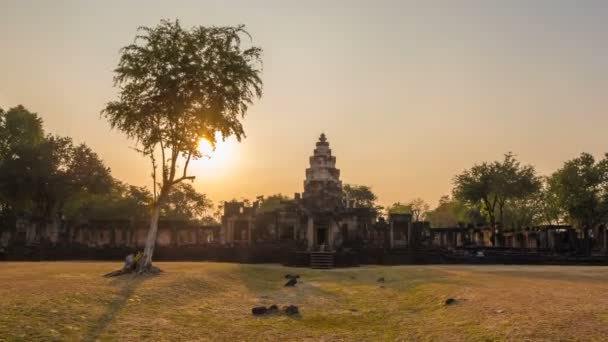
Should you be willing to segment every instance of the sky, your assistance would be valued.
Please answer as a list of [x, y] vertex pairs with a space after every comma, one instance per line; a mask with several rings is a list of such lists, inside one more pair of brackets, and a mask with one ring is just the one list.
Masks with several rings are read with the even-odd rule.
[[163, 19], [179, 18], [183, 26], [245, 24], [253, 39], [251, 43], [263, 49], [264, 96], [251, 107], [243, 121], [247, 137], [240, 143], [228, 139], [211, 159], [192, 164], [196, 189], [209, 195], [215, 201], [280, 193], [292, 195], [303, 190], [304, 171], [320, 132], [326, 133], [344, 183], [371, 185], [382, 205], [421, 197], [434, 206], [442, 195], [451, 193], [453, 177], [475, 163], [500, 159], [511, 150], [523, 163], [534, 164], [540, 174], [548, 174], [584, 151], [600, 156], [608, 150], [608, 1], [449, 1], [122, 1], [54, 1], [0, 0], [0, 107], [6, 108], [21, 104], [42, 116], [47, 132], [69, 136], [92, 147], [112, 170], [114, 176], [131, 184], [151, 186], [150, 163], [131, 148], [135, 143], [111, 128], [99, 111], [117, 95], [112, 79], [120, 48], [132, 42], [138, 26], [153, 26]]

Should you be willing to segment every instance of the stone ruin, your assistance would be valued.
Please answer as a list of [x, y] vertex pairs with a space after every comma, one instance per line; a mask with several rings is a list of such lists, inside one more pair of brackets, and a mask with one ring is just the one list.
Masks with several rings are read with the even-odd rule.
[[[569, 226], [539, 226], [516, 232], [507, 232], [495, 239], [496, 244], [492, 243], [492, 229], [488, 227], [462, 226], [447, 228], [431, 228], [428, 222], [413, 222], [411, 214], [391, 214], [384, 220], [374, 209], [357, 207], [343, 196], [341, 174], [325, 134], [321, 134], [309, 159], [309, 166], [306, 170], [302, 193], [297, 193], [277, 210], [270, 212], [259, 212], [258, 201], [250, 205], [237, 201], [225, 203], [221, 226], [201, 226], [186, 222], [160, 220], [157, 247], [171, 260], [187, 254], [187, 259], [199, 260], [203, 259], [254, 262], [282, 262], [295, 265], [312, 265], [320, 268], [361, 263], [468, 262], [540, 262], [544, 260], [565, 260], [569, 257], [580, 254], [582, 243], [580, 233]], [[48, 222], [20, 219], [13, 233], [5, 231], [0, 234], [0, 254], [10, 255], [21, 247], [26, 247], [34, 250], [42, 245], [51, 250], [55, 248], [72, 249], [76, 246], [101, 251], [113, 248], [142, 248], [147, 233], [148, 223], [123, 220], [102, 220], [86, 222]], [[598, 227], [592, 232], [591, 253], [605, 257], [608, 250], [606, 227]]]

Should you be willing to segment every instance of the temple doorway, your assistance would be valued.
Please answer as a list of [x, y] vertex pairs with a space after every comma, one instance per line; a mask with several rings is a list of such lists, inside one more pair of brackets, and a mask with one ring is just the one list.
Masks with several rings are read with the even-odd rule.
[[326, 245], [327, 243], [327, 228], [323, 226], [324, 227], [317, 227], [316, 230], [316, 244], [317, 246]]

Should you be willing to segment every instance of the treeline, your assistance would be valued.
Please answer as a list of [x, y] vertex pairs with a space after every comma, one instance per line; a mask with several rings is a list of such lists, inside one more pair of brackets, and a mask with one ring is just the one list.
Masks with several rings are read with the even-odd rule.
[[[0, 108], [0, 229], [14, 227], [15, 220], [19, 217], [49, 220], [128, 219], [140, 220], [148, 219], [153, 195], [147, 188], [127, 184], [113, 177], [110, 169], [92, 149], [84, 144], [75, 144], [71, 138], [45, 133], [41, 118], [20, 105], [6, 111]], [[177, 186], [169, 195], [163, 207], [161, 215], [165, 219], [198, 220], [207, 223], [215, 222], [209, 212], [214, 206], [205, 194], [199, 193], [187, 182]]]
[[436, 219], [440, 209], [452, 214], [460, 221], [468, 223], [484, 223], [499, 231], [510, 230], [518, 230], [539, 225], [569, 224], [583, 231], [586, 238], [590, 229], [606, 223], [608, 212], [608, 160], [605, 156], [598, 161], [591, 154], [583, 153], [578, 157], [565, 162], [563, 166], [548, 176], [540, 176], [532, 165], [522, 165], [512, 153], [507, 153], [501, 161], [489, 162], [478, 164], [456, 176], [452, 193], [452, 199], [444, 198], [436, 210], [429, 213], [429, 219]]
[[507, 153], [502, 160], [477, 164], [454, 177], [452, 194], [444, 196], [439, 200], [438, 206], [431, 210], [429, 204], [418, 197], [408, 202], [397, 202], [385, 208], [376, 205], [377, 198], [369, 186], [353, 185], [346, 185], [344, 189], [346, 197], [351, 199], [356, 205], [374, 208], [380, 213], [411, 213], [414, 220], [423, 220], [430, 221], [432, 227], [453, 227], [466, 224], [491, 226], [498, 231], [514, 231], [541, 225], [568, 224], [583, 231], [586, 238], [592, 228], [605, 224], [608, 219], [608, 156], [597, 161], [591, 154], [583, 153], [576, 158], [566, 161], [563, 166], [548, 176], [540, 176], [533, 165], [522, 165], [513, 153]]

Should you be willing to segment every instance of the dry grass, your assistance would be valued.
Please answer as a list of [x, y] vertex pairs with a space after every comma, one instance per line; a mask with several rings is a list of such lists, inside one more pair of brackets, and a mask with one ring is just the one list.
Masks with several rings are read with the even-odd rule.
[[[117, 263], [65, 262], [49, 263], [0, 263], [0, 340], [133, 340], [256, 340], [370, 341], [415, 340], [445, 341], [534, 340], [605, 340], [608, 335], [608, 267], [427, 266], [365, 267], [324, 271], [293, 269], [272, 265], [248, 265], [213, 263], [159, 263], [166, 272], [159, 276], [141, 279], [128, 276], [112, 279], [104, 278], [100, 275], [121, 266]], [[301, 317], [274, 316], [259, 318], [251, 316], [250, 307], [271, 304], [300, 306]], [[283, 274], [300, 273], [302, 282], [295, 288], [283, 288]], [[458, 298], [457, 304], [447, 307], [441, 304], [448, 297]], [[382, 284], [376, 281], [380, 276], [387, 280]]]

